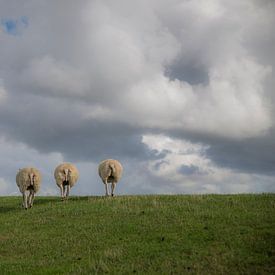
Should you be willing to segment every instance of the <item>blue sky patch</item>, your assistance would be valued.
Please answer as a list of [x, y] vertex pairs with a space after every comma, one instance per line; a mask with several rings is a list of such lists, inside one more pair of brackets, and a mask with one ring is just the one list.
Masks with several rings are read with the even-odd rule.
[[13, 35], [17, 35], [22, 34], [23, 29], [27, 28], [29, 23], [28, 20], [29, 19], [25, 16], [23, 16], [17, 19], [5, 18], [7, 19], [1, 19], [1, 28], [8, 34]]

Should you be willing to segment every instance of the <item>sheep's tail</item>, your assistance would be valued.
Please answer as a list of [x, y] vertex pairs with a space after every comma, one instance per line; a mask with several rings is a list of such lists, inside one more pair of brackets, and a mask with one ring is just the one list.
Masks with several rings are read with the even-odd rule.
[[115, 165], [113, 164], [109, 164], [109, 168], [111, 169], [112, 173], [111, 172], [112, 176], [114, 174], [116, 169], [115, 170]]

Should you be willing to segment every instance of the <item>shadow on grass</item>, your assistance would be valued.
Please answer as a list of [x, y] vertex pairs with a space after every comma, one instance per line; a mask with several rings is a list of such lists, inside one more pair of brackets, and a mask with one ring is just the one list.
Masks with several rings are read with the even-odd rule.
[[34, 203], [39, 205], [51, 203], [66, 203], [82, 201], [100, 200], [101, 199], [106, 197], [104, 196], [70, 196], [68, 199], [62, 200], [61, 197], [57, 196], [55, 197], [36, 197]]
[[[41, 197], [39, 196], [34, 198], [34, 208], [39, 205], [53, 204], [57, 204], [74, 202], [93, 201], [111, 199], [110, 197], [100, 196], [72, 196], [68, 198], [70, 199], [62, 200], [59, 196], [53, 197]], [[0, 214], [3, 213], [14, 212], [21, 211], [25, 211], [22, 206], [22, 197], [18, 196], [11, 207], [10, 203], [6, 206], [4, 205], [0, 206]]]
[[37, 205], [40, 205], [52, 203], [56, 203], [61, 201], [60, 198], [56, 197], [36, 197], [34, 200], [34, 208], [36, 204]]
[[[9, 205], [4, 205], [0, 206], [0, 214], [4, 213], [13, 212], [26, 211], [22, 206], [22, 198], [23, 197], [19, 196], [15, 198], [17, 199], [15, 200], [14, 201], [12, 206], [10, 202], [9, 201]], [[33, 205], [34, 209], [36, 205], [40, 205], [58, 202], [61, 201], [60, 198], [54, 197], [35, 197], [34, 202], [34, 207]]]
[[16, 205], [12, 207], [8, 206], [7, 207], [3, 206], [0, 207], [0, 214], [11, 212], [18, 211], [24, 208], [20, 207], [17, 203]]

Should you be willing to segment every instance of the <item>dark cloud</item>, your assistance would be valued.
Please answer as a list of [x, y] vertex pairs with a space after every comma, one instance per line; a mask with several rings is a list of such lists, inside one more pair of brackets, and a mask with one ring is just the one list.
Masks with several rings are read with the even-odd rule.
[[200, 168], [194, 165], [181, 165], [178, 170], [179, 173], [187, 176], [196, 175], [200, 175], [204, 174], [200, 171]]
[[275, 156], [273, 152], [275, 151], [275, 130], [272, 128], [266, 133], [259, 137], [239, 140], [234, 140], [227, 138], [222, 138], [208, 134], [204, 134], [173, 131], [169, 132], [171, 137], [179, 139], [190, 140], [195, 143], [204, 144], [206, 149], [200, 152], [201, 155], [213, 161], [216, 165], [220, 167], [233, 169], [235, 171], [243, 173], [252, 173], [259, 174], [274, 175], [275, 171]]
[[218, 165], [224, 167], [229, 167], [235, 170], [247, 173], [264, 174], [275, 175], [275, 157], [274, 153], [275, 149], [275, 135], [274, 130], [264, 137], [256, 139], [251, 139], [239, 141], [231, 141], [229, 142], [221, 141], [215, 144], [212, 144], [206, 152], [207, 156]]
[[209, 82], [208, 72], [204, 65], [199, 63], [199, 60], [187, 60], [184, 58], [177, 58], [175, 62], [166, 67], [165, 74], [166, 75], [172, 80], [178, 79], [178, 80], [187, 82], [191, 85], [199, 85], [197, 84], [207, 85]]
[[76, 161], [99, 161], [106, 158], [119, 158], [145, 160], [162, 158], [168, 153], [167, 151], [159, 152], [149, 149], [142, 141], [143, 129], [138, 129], [127, 124], [117, 122], [89, 120], [80, 116], [78, 110], [73, 107], [69, 101], [53, 99], [47, 99], [40, 97], [36, 98], [35, 105], [32, 96], [28, 95], [23, 98], [19, 98], [13, 99], [11, 105], [7, 104], [0, 110], [1, 123], [0, 128], [2, 133], [10, 139], [18, 142], [22, 142], [42, 153], [60, 152], [67, 158]]
[[158, 161], [154, 166], [155, 171], [156, 170], [160, 170], [162, 165], [165, 164], [169, 164], [169, 162], [165, 160], [160, 160], [162, 161]]

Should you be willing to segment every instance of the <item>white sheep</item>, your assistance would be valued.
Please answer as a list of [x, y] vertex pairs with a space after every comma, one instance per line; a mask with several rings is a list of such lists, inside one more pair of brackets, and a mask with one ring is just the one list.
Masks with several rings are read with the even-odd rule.
[[[73, 187], [76, 183], [78, 181], [79, 175], [78, 169], [72, 164], [70, 163], [63, 163], [59, 165], [58, 165], [55, 170], [54, 175], [56, 182], [57, 186], [60, 188], [61, 194], [61, 198], [62, 200], [66, 198], [68, 198], [70, 191], [71, 187]], [[66, 195], [65, 193], [66, 190]]]
[[16, 176], [16, 182], [19, 189], [23, 196], [23, 207], [26, 209], [31, 208], [33, 205], [34, 197], [35, 193], [39, 191], [42, 179], [41, 174], [38, 169], [31, 167], [27, 167], [29, 168], [25, 168], [19, 169], [19, 170]]
[[102, 180], [105, 185], [106, 196], [109, 196], [108, 183], [111, 183], [111, 196], [114, 196], [114, 190], [117, 183], [120, 179], [122, 175], [123, 169], [123, 168], [119, 161], [111, 159], [108, 159], [101, 162], [98, 167], [98, 173]]

